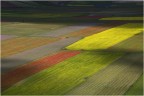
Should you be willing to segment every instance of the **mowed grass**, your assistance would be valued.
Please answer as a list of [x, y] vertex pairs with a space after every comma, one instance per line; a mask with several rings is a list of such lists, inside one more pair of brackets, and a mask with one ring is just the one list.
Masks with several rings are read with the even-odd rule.
[[60, 39], [56, 38], [50, 38], [36, 37], [20, 37], [18, 38], [14, 38], [2, 41], [1, 44], [1, 55], [2, 57], [6, 57], [11, 55], [16, 54], [20, 52], [22, 52], [26, 50], [41, 46], [55, 41]]
[[53, 30], [57, 30], [55, 29], [61, 28], [65, 26], [67, 26], [67, 24], [62, 24], [58, 23], [60, 24], [49, 23], [43, 24], [45, 23], [41, 24], [43, 23], [27, 23], [13, 22], [2, 22], [1, 27], [1, 34], [7, 34], [16, 35], [23, 36], [27, 36], [35, 34], [40, 34], [52, 31]]
[[63, 94], [65, 93], [79, 84], [85, 81], [87, 77], [91, 76], [92, 75], [100, 70], [104, 68], [112, 62], [123, 55], [123, 53], [119, 53], [101, 52], [83, 52], [83, 53], [64, 61], [52, 67], [42, 71], [22, 81], [11, 87], [3, 92], [1, 93], [6, 95], [11, 94], [16, 95], [16, 94], [20, 95], [24, 94], [33, 95], [50, 95], [54, 94], [56, 95]]
[[143, 74], [130, 88], [125, 94], [126, 95], [143, 95]]
[[143, 20], [143, 17], [108, 17], [106, 18], [102, 18], [98, 20]]
[[116, 27], [103, 31], [97, 34], [95, 34], [91, 36], [89, 36], [71, 45], [70, 45], [67, 47], [65, 48], [72, 50], [93, 50], [106, 49], [112, 46], [129, 38], [135, 35], [136, 34], [137, 34], [143, 31], [142, 23], [130, 23], [126, 24]]

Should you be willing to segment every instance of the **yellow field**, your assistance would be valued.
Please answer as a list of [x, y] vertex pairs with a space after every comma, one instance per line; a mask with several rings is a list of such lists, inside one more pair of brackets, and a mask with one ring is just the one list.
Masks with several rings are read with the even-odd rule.
[[143, 20], [143, 17], [110, 17], [106, 18], [102, 18], [98, 20]]
[[14, 54], [24, 51], [30, 49], [40, 46], [47, 44], [54, 41], [59, 40], [55, 38], [50, 38], [36, 37], [19, 37], [21, 38], [16, 38], [10, 39], [3, 41], [1, 47], [2, 45], [2, 52], [1, 56], [4, 57]]
[[142, 32], [143, 29], [142, 24], [143, 23], [130, 23], [126, 24], [116, 27], [103, 31], [97, 34], [95, 34], [91, 36], [89, 36], [65, 48], [72, 50], [92, 50], [101, 49], [105, 49], [114, 45], [131, 37], [134, 36], [134, 35], [139, 33]]

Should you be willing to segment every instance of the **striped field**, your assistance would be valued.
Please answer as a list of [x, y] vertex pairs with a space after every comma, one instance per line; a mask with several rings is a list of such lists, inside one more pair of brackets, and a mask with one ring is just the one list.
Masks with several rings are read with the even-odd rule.
[[74, 56], [80, 53], [81, 52], [75, 51], [70, 51], [66, 52], [60, 52], [56, 54], [55, 54], [52, 56], [48, 56], [38, 60], [25, 65], [17, 68], [11, 71], [6, 73], [7, 74], [2, 75], [2, 85], [1, 85], [3, 89], [3, 90], [10, 87], [11, 86], [20, 81], [30, 76], [43, 70], [48, 68], [49, 67], [54, 65], [69, 58]]
[[[24, 12], [14, 11], [10, 11], [3, 12], [2, 17], [4, 19], [1, 24], [2, 28], [1, 37], [2, 40], [1, 45], [1, 62], [1, 73], [2, 71], [1, 78], [2, 76], [1, 83], [2, 95], [142, 95], [143, 93], [143, 63], [143, 54], [142, 56], [143, 48], [143, 25], [141, 22], [143, 19], [143, 17], [120, 17], [122, 13], [120, 15], [116, 14], [112, 14], [119, 17], [107, 17], [108, 14], [105, 11], [96, 13], [91, 12], [87, 13], [81, 12], [60, 13], [62, 12], [54, 13], [49, 12], [45, 13], [41, 12], [31, 12], [31, 10]], [[25, 3], [17, 3], [18, 5], [29, 6]], [[39, 6], [39, 4], [35, 5], [33, 2], [34, 6]], [[103, 13], [103, 16], [99, 15]]]
[[55, 41], [59, 39], [55, 38], [49, 38], [35, 37], [21, 37], [19, 38], [15, 38], [6, 40], [2, 42], [2, 46], [1, 50], [2, 50], [1, 56], [4, 57], [10, 56], [11, 55], [16, 54], [20, 52], [22, 52], [26, 50], [41, 46]]
[[89, 27], [82, 30], [77, 31], [64, 35], [65, 36], [78, 36], [85, 37], [90, 35], [95, 34], [102, 31], [106, 30], [110, 28], [115, 27], [122, 24], [123, 23], [112, 24], [114, 23], [106, 24], [100, 24], [102, 23], [99, 24], [95, 26]]
[[55, 24], [49, 23], [45, 24], [33, 23], [26, 23], [12, 22], [8, 22], [6, 23], [2, 23], [1, 26], [2, 26], [1, 31], [2, 31], [1, 34], [5, 34], [9, 35], [13, 34], [11, 35], [26, 36], [27, 36], [35, 34], [40, 34], [48, 32], [52, 30], [53, 30], [64, 27], [65, 26], [67, 26], [67, 24], [57, 24], [53, 23]]
[[[46, 70], [40, 72], [20, 82], [6, 90], [1, 94], [11, 94], [23, 95], [21, 94], [27, 95], [25, 94], [34, 95], [39, 94], [43, 95], [50, 94], [50, 95], [55, 94], [63, 94], [77, 85], [83, 82], [87, 77], [104, 68], [108, 65], [113, 61], [122, 56], [122, 53], [118, 53], [100, 52], [84, 52], [80, 54], [67, 60], [60, 63]], [[17, 91], [18, 90], [20, 91]]]

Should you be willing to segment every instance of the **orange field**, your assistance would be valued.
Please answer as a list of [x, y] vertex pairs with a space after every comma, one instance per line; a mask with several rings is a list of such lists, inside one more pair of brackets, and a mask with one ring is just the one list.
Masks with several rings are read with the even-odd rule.
[[1, 56], [4, 57], [10, 56], [11, 55], [16, 54], [23, 51], [34, 48], [40, 46], [53, 42], [59, 39], [57, 38], [50, 38], [36, 37], [21, 37], [19, 38], [9, 39], [2, 42], [2, 52]]

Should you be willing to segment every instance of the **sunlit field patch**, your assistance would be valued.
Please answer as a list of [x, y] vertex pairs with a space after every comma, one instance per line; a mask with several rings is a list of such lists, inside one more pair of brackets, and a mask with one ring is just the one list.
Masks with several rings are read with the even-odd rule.
[[72, 50], [92, 50], [105, 49], [112, 46], [129, 38], [141, 32], [142, 32], [143, 28], [142, 27], [142, 23], [129, 23], [127, 24], [126, 24], [116, 27], [109, 29], [105, 31], [103, 31], [97, 34], [95, 34], [91, 36], [89, 36], [71, 45], [65, 48]]
[[107, 18], [102, 18], [98, 20], [143, 20], [143, 17], [105, 17]]

